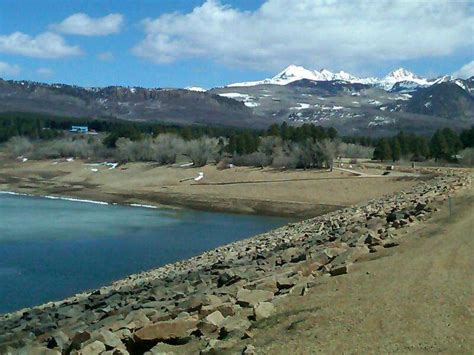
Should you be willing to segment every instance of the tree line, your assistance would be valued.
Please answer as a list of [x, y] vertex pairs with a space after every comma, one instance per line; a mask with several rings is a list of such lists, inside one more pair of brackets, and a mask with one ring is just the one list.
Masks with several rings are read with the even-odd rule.
[[[337, 130], [331, 127], [327, 128], [310, 124], [304, 124], [300, 126], [291, 126], [286, 123], [272, 125], [266, 130], [246, 129], [214, 126], [199, 126], [195, 125], [183, 126], [151, 122], [137, 123], [123, 121], [76, 119], [72, 120], [67, 118], [25, 113], [2, 113], [0, 117], [0, 143], [8, 141], [12, 137], [19, 136], [42, 140], [62, 138], [72, 125], [84, 125], [99, 132], [104, 132], [105, 138], [101, 140], [105, 147], [115, 149], [120, 138], [125, 138], [132, 142], [155, 138], [165, 133], [189, 141], [205, 137], [215, 138], [218, 152], [239, 158], [239, 162], [246, 161], [269, 161], [261, 155], [262, 151], [268, 152], [268, 142], [272, 141], [274, 146], [279, 146], [279, 156], [299, 156], [297, 166], [311, 166], [314, 162], [314, 158], [307, 164], [308, 156], [314, 156], [317, 144], [338, 140], [338, 147], [345, 147], [339, 153], [352, 155], [358, 157], [366, 157], [369, 151], [373, 152], [371, 158], [383, 161], [396, 161], [403, 159], [418, 161], [429, 159], [455, 161], [462, 149], [474, 147], [474, 126], [457, 133], [449, 128], [438, 129], [431, 137], [400, 132], [392, 137], [377, 138], [369, 137], [339, 137]], [[363, 147], [375, 148], [371, 150], [364, 150]]]
[[374, 159], [384, 161], [397, 161], [403, 158], [414, 161], [422, 161], [431, 158], [436, 160], [457, 161], [459, 152], [463, 149], [474, 147], [474, 125], [471, 128], [463, 130], [459, 134], [449, 128], [438, 129], [430, 138], [424, 136], [400, 132], [395, 136], [388, 138], [380, 138], [375, 143]]

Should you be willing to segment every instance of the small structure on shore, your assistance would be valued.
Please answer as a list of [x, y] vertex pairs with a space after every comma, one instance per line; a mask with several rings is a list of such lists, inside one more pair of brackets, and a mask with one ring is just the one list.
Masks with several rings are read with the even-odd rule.
[[88, 126], [73, 126], [75, 125], [71, 126], [70, 132], [75, 133], [82, 133], [87, 134], [89, 131]]

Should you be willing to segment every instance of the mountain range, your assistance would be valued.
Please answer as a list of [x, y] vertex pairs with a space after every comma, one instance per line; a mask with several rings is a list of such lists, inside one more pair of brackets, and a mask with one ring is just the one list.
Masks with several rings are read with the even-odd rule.
[[342, 81], [350, 83], [357, 83], [371, 85], [380, 87], [386, 90], [392, 90], [398, 83], [398, 89], [412, 90], [419, 87], [426, 87], [444, 81], [455, 80], [455, 78], [448, 76], [442, 76], [437, 78], [429, 79], [423, 78], [403, 68], [399, 68], [391, 72], [381, 79], [374, 77], [367, 77], [363, 78], [355, 76], [347, 72], [341, 71], [334, 73], [326, 69], [316, 70], [310, 70], [301, 66], [291, 65], [270, 79], [266, 79], [258, 81], [235, 83], [226, 86], [229, 87], [235, 87], [254, 86], [267, 84], [280, 85], [286, 85], [292, 82], [304, 79], [314, 81]]
[[122, 119], [136, 121], [156, 121], [183, 124], [206, 124], [254, 128], [264, 128], [274, 123], [288, 122], [295, 125], [306, 123], [335, 127], [341, 134], [377, 136], [394, 134], [400, 130], [419, 133], [431, 133], [438, 128], [449, 126], [454, 129], [461, 129], [474, 124], [474, 77], [463, 79], [446, 76], [435, 78], [423, 78], [403, 68], [396, 69], [381, 79], [372, 77], [361, 78], [343, 71], [335, 73], [325, 69], [311, 70], [295, 65], [291, 65], [272, 78], [249, 82], [235, 83], [207, 90], [199, 87], [190, 87], [183, 89], [127, 87], [115, 86], [100, 88], [87, 88], [62, 84], [49, 84], [27, 81], [9, 81], [0, 79], [0, 112], [29, 112], [80, 118]]

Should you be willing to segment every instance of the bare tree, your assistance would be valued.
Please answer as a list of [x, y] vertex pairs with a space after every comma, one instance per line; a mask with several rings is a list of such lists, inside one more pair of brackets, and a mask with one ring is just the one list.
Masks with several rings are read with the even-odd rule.
[[178, 156], [185, 152], [185, 144], [184, 140], [176, 135], [172, 134], [159, 134], [155, 140], [155, 160], [160, 164], [172, 164], [176, 162]]
[[33, 149], [33, 145], [29, 140], [29, 139], [24, 137], [18, 136], [13, 136], [6, 144], [6, 150], [10, 156], [16, 157], [26, 155], [30, 153]]
[[186, 146], [186, 150], [187, 154], [192, 161], [195, 166], [202, 166], [207, 165], [208, 161], [216, 157], [218, 153], [218, 149], [217, 145], [218, 143], [217, 139], [213, 138], [206, 137], [203, 137], [187, 142]]

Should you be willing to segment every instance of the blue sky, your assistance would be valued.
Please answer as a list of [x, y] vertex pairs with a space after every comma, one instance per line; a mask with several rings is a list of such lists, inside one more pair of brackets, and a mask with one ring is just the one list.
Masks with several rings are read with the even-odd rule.
[[404, 67], [420, 75], [434, 76], [456, 72], [467, 77], [473, 70], [474, 7], [472, 2], [425, 1], [337, 1], [331, 4], [317, 0], [292, 1], [288, 0], [132, 0], [112, 1], [82, 0], [0, 0], [0, 77], [7, 79], [23, 79], [91, 86], [123, 85], [151, 87], [173, 87], [200, 86], [208, 88], [238, 81], [255, 80], [271, 76], [290, 64], [302, 65], [311, 69], [327, 68], [333, 71], [344, 70], [360, 76], [383, 76], [397, 67]]

